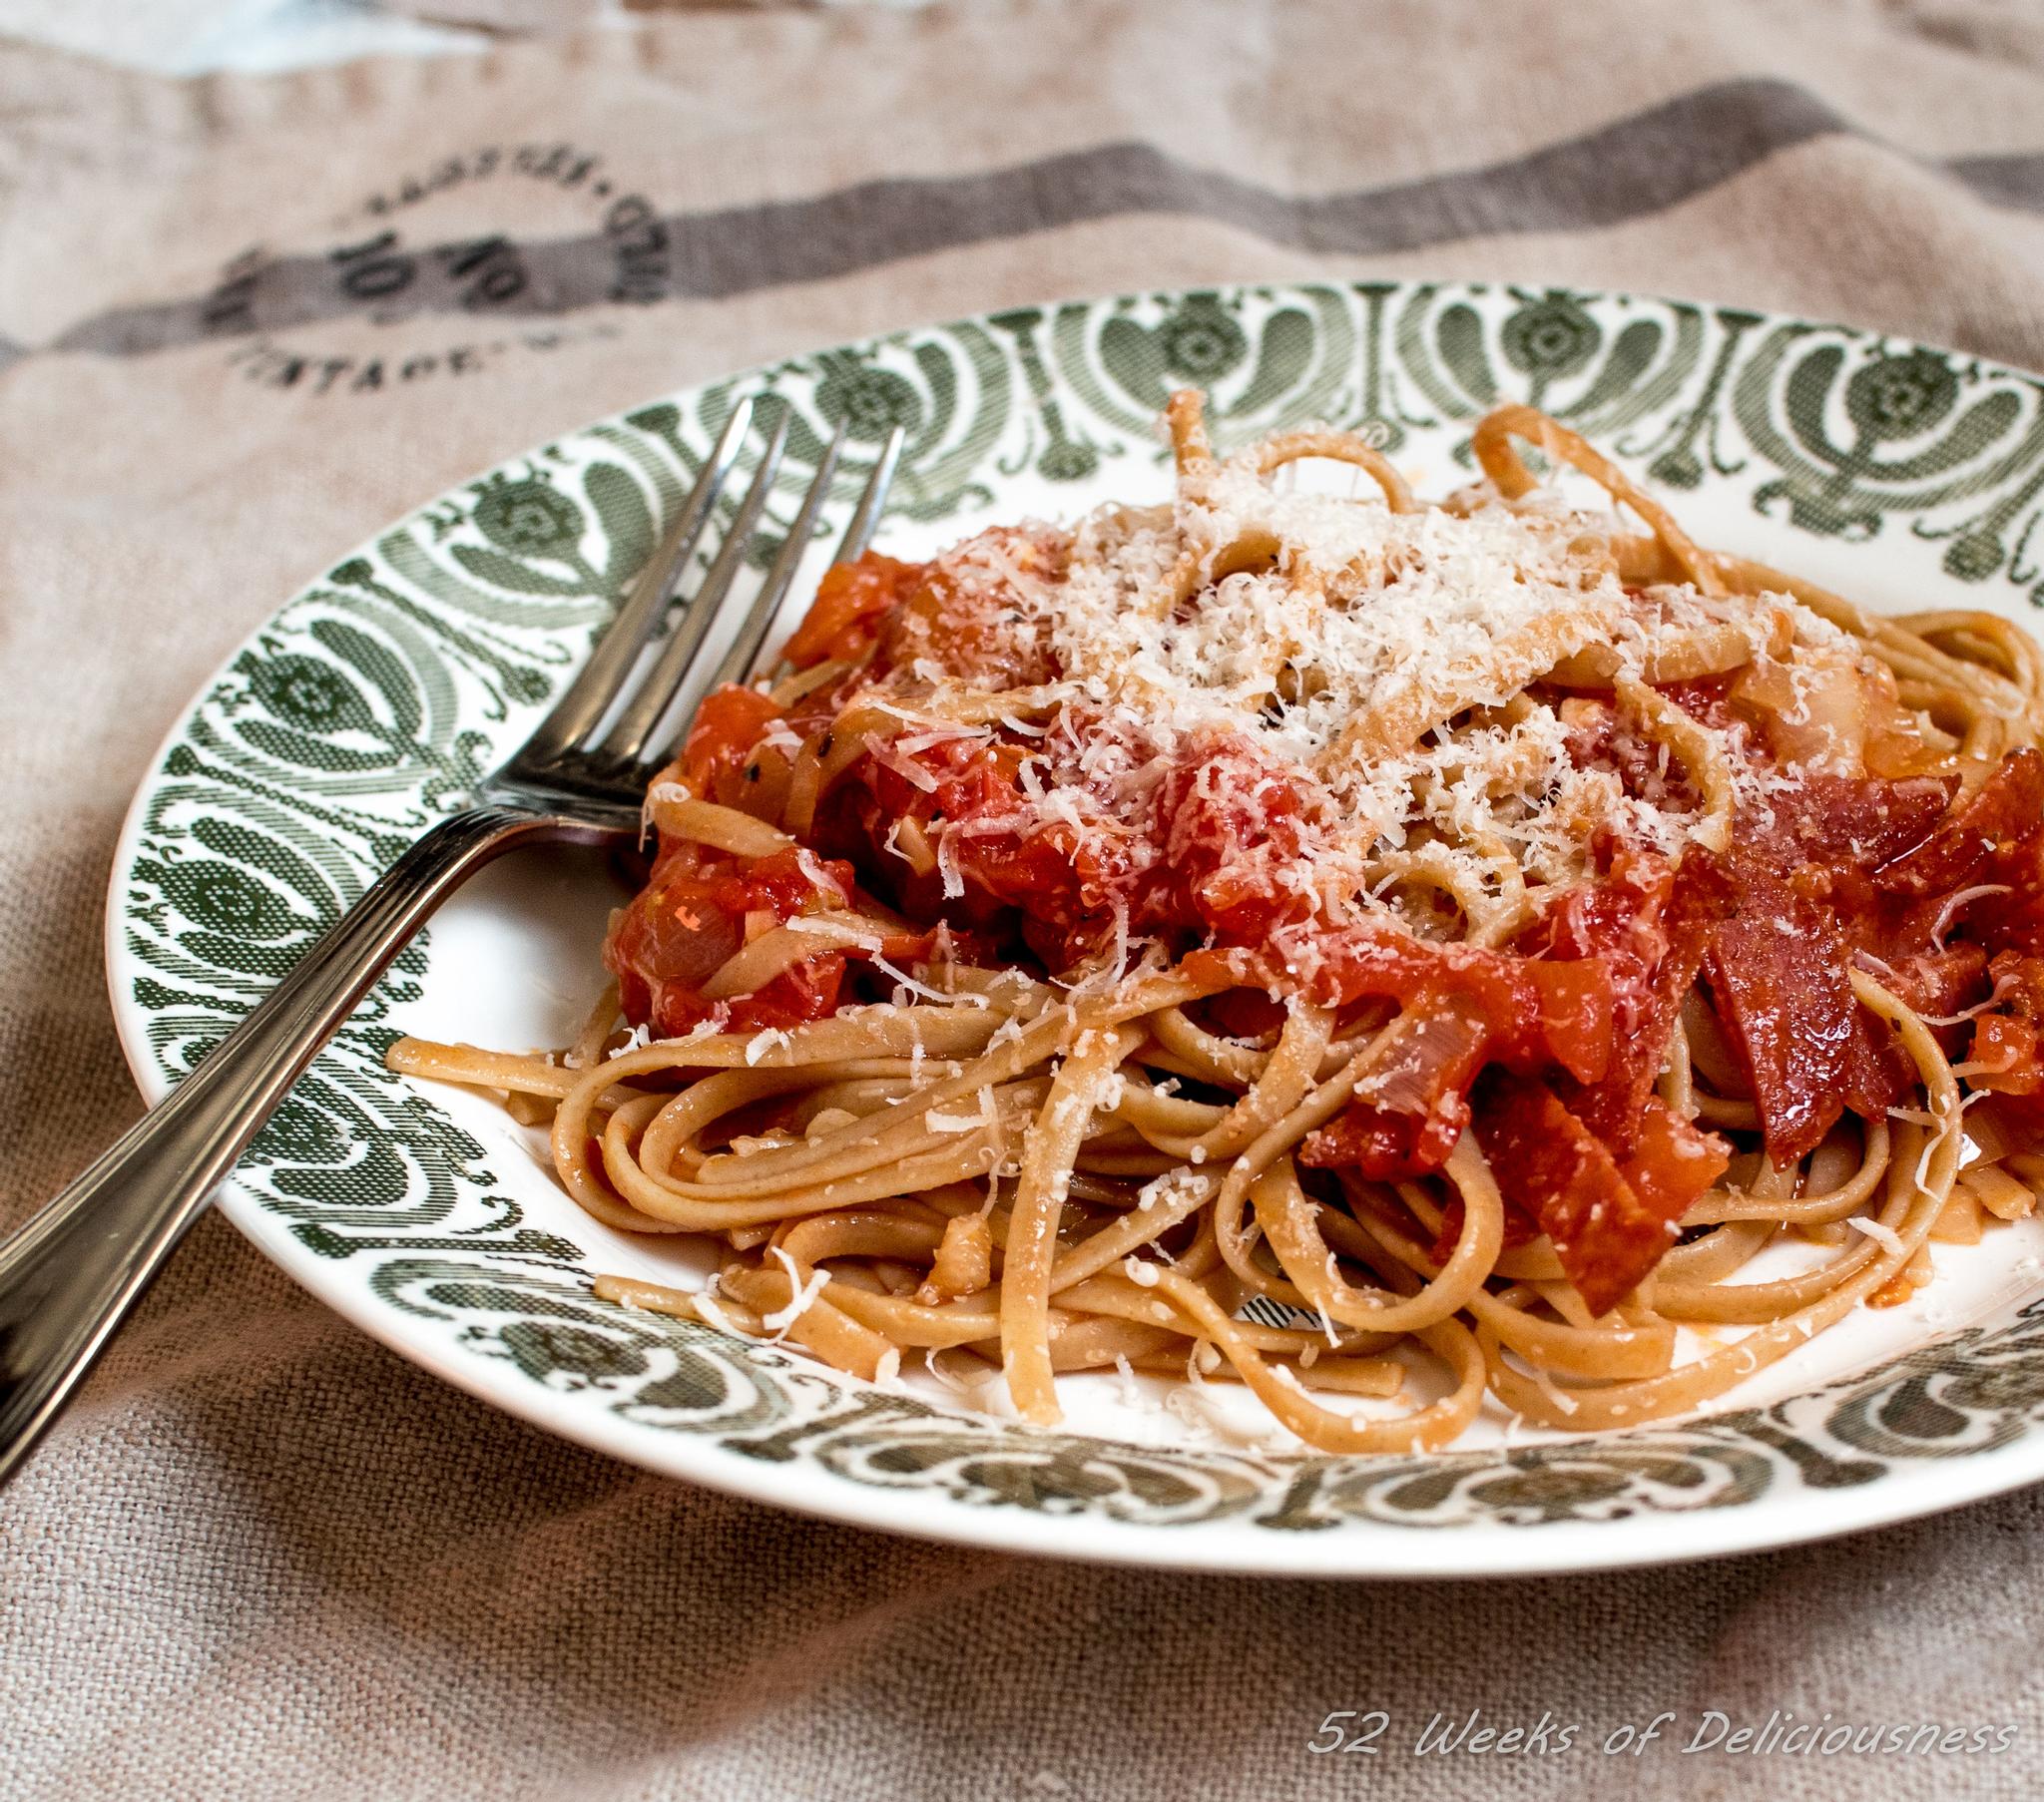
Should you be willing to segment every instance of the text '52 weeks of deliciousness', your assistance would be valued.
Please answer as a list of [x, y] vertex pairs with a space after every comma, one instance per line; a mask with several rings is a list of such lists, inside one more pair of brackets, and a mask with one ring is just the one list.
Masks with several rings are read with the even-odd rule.
[[1562, 1721], [1545, 1709], [1534, 1723], [1502, 1724], [1486, 1720], [1480, 1706], [1461, 1716], [1434, 1711], [1409, 1742], [1402, 1745], [1386, 1710], [1331, 1710], [1307, 1740], [1305, 1749], [1316, 1754], [1373, 1754], [1402, 1749], [1414, 1756], [1551, 1756], [1589, 1748], [1608, 1756], [1643, 1755], [1651, 1746], [1687, 1755], [1710, 1753], [1765, 1756], [1950, 1756], [2005, 1753], [2014, 1745], [2018, 1729], [2012, 1724], [1852, 1721], [1825, 1710], [1813, 1719], [1786, 1709], [1773, 1710], [1764, 1721], [1743, 1721], [1719, 1709], [1703, 1709], [1691, 1717], [1666, 1709], [1644, 1722], [1620, 1722], [1597, 1734], [1580, 1722]]

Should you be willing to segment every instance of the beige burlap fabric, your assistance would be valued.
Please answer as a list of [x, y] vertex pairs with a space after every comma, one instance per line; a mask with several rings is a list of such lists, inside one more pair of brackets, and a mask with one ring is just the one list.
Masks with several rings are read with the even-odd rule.
[[[683, 381], [893, 325], [1072, 292], [1238, 278], [1430, 272], [1668, 290], [1842, 317], [2044, 366], [2044, 24], [2024, 5], [1502, 5], [1129, 4], [689, 14], [467, 58], [176, 83], [0, 48], [0, 1226], [17, 1222], [137, 1111], [101, 992], [100, 901], [123, 803], [185, 696], [279, 597], [382, 523], [495, 458]], [[1070, 1567], [912, 1544], [795, 1520], [637, 1473], [493, 1414], [367, 1342], [207, 1220], [33, 1466], [0, 1500], [0, 1795], [11, 1797], [2034, 1797], [2044, 1786], [2035, 1494], [1818, 1549], [1653, 1573], [1460, 1586], [1263, 1583]], [[2007, 1755], [1954, 1761], [1604, 1757], [1588, 1745], [1617, 1723], [1706, 1708], [2016, 1725]], [[1566, 1756], [1450, 1761], [1408, 1751], [1432, 1711], [1479, 1708], [1502, 1724], [1577, 1720], [1584, 1744]], [[440, 246], [506, 237], [522, 246], [529, 287], [493, 313]], [[1307, 1736], [1337, 1707], [1388, 1709], [1397, 1725], [1376, 1758], [1313, 1759]], [[494, 147], [489, 175], [434, 185], [446, 159]], [[414, 251], [406, 282], [358, 271]]]

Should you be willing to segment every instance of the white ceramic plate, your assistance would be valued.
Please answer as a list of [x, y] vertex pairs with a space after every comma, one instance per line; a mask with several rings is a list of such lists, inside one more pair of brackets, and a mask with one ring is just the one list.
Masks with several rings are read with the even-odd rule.
[[[1203, 385], [1224, 444], [1312, 418], [1369, 427], [1424, 494], [1466, 480], [1469, 425], [1499, 399], [1527, 398], [1584, 432], [1670, 501], [1696, 537], [1799, 572], [1878, 608], [1984, 607], [2031, 619], [2043, 577], [2032, 547], [2044, 485], [2044, 393], [2033, 376], [1833, 326], [1666, 300], [1433, 282], [1153, 293], [1020, 310], [825, 351], [672, 397], [531, 451], [403, 520], [282, 607], [191, 705], [136, 798], [118, 853], [108, 912], [109, 983], [125, 1049], [147, 1094], [158, 1098], [391, 858], [524, 736], [582, 656], [740, 395], [778, 393], [797, 420], [776, 511], [782, 531], [822, 441], [841, 418], [866, 457], [897, 420], [909, 445], [879, 546], [912, 557], [985, 524], [1167, 494], [1169, 469], [1151, 423], [1169, 385]], [[1274, 1443], [1249, 1397], [1173, 1402], [1106, 1378], [1065, 1379], [1067, 1426], [1047, 1433], [975, 1408], [925, 1381], [882, 1391], [770, 1348], [596, 1301], [594, 1272], [672, 1277], [689, 1253], [605, 1230], [557, 1190], [540, 1142], [479, 1098], [386, 1075], [380, 1053], [398, 1031], [511, 1048], [563, 1043], [601, 980], [596, 949], [618, 891], [600, 863], [564, 853], [507, 860], [448, 905], [296, 1090], [221, 1196], [230, 1218], [315, 1295], [422, 1366], [537, 1425], [659, 1471], [847, 1522], [1009, 1549], [1192, 1568], [1345, 1575], [1491, 1574], [1623, 1566], [1779, 1545], [1930, 1512], [2044, 1477], [2044, 1230], [2025, 1224], [1937, 1254], [1940, 1278], [1912, 1304], [1853, 1317], [1701, 1417], [1608, 1436], [1507, 1433], [1489, 1419], [1451, 1454], [1331, 1458]], [[854, 455], [833, 509], [840, 524], [866, 472]]]

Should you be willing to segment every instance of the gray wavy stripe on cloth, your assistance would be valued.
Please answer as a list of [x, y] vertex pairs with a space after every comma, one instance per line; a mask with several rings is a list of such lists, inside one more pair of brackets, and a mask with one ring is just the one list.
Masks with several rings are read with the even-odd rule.
[[[1194, 165], [1149, 143], [1113, 143], [965, 176], [864, 182], [810, 199], [668, 216], [662, 223], [679, 252], [669, 292], [720, 300], [877, 266], [904, 257], [1129, 214], [1187, 215], [1251, 230], [1275, 243], [1317, 252], [1374, 253], [1410, 250], [1459, 238], [1599, 227], [1671, 207], [1746, 171], [1778, 152], [1831, 134], [1879, 141], [1802, 85], [1779, 80], [1749, 79], [1714, 84], [1510, 160], [1395, 185], [1317, 196], [1288, 194]], [[612, 245], [599, 233], [524, 245], [528, 285], [505, 312], [559, 315], [606, 302], [615, 278]], [[205, 295], [103, 313], [63, 331], [52, 348], [138, 355], [211, 336]], [[279, 330], [367, 307], [334, 286], [327, 257], [295, 256], [266, 264], [248, 310], [249, 329]], [[1992, 204], [2044, 213], [2044, 154], [1913, 160]], [[401, 305], [406, 312], [459, 312], [464, 285], [448, 257], [431, 257]]]
[[[1683, 292], [1841, 317], [2044, 366], [2044, 36], [2030, 8], [1973, 0], [1731, 7], [1581, 0], [1567, 8], [1215, 4], [991, 5], [913, 17], [700, 14], [610, 38], [265, 81], [170, 84], [0, 52], [0, 331], [21, 350], [0, 381], [0, 1223], [15, 1223], [137, 1111], [100, 992], [100, 909], [120, 810], [182, 700], [295, 583], [440, 487], [610, 408], [762, 358], [947, 314], [1152, 283], [1434, 273]], [[2032, 1801], [2044, 1788], [2037, 1492], [1836, 1544], [1659, 1571], [1464, 1585], [1269, 1582], [1069, 1566], [843, 1530], [689, 1489], [552, 1440], [439, 1384], [336, 1320], [218, 1219], [203, 1221], [72, 1414], [0, 1504], [0, 1798], [1392, 1798]], [[267, 333], [335, 361], [436, 350], [473, 326], [429, 255], [400, 309], [336, 311], [326, 248], [365, 237], [360, 197], [501, 125], [502, 135], [575, 139], [644, 174], [673, 241], [663, 305], [611, 307], [581, 219], [522, 228], [532, 307], [606, 329], [475, 374], [359, 395], [248, 380], [230, 356]], [[2006, 1756], [1873, 1761], [1696, 1756], [1602, 1757], [1594, 1743], [1617, 1725], [1704, 1711], [2018, 1727]], [[1431, 1716], [1479, 1708], [1494, 1725], [1582, 1724], [1569, 1755], [1453, 1761], [1409, 1752]], [[1329, 1709], [1389, 1711], [1381, 1754], [1315, 1759], [1304, 1746]], [[269, 233], [248, 314], [210, 322], [203, 297], [224, 264]], [[433, 232], [513, 228], [495, 200], [451, 197]], [[1027, 103], [994, 119], [980, 102], [1012, 85]]]

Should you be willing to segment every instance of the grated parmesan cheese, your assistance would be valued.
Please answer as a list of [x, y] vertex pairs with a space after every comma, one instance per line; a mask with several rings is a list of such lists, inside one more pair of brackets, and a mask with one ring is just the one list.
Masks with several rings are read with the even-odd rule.
[[813, 1269], [807, 1279], [803, 1280], [791, 1256], [780, 1246], [768, 1245], [769, 1254], [781, 1263], [787, 1274], [791, 1291], [790, 1301], [781, 1308], [762, 1316], [762, 1323], [773, 1334], [773, 1342], [780, 1342], [794, 1324], [813, 1304], [829, 1281], [829, 1273], [821, 1268]]
[[1899, 1254], [1906, 1247], [1899, 1233], [1879, 1220], [1863, 1215], [1849, 1216], [1846, 1223], [1891, 1252]]
[[[1380, 498], [1308, 493], [1239, 460], [1184, 477], [1170, 506], [1104, 508], [1065, 533], [1037, 525], [982, 533], [939, 558], [961, 623], [955, 642], [928, 642], [906, 667], [922, 689], [913, 708], [872, 703], [903, 718], [905, 735], [869, 739], [871, 756], [925, 794], [939, 779], [914, 754], [992, 730], [944, 719], [951, 697], [993, 693], [1008, 703], [992, 716], [1025, 741], [1012, 811], [938, 822], [930, 833], [942, 895], [963, 898], [962, 840], [1054, 830], [1131, 892], [1156, 863], [1180, 864], [1213, 822], [1267, 810], [1276, 789], [1298, 815], [1297, 842], [1283, 848], [1239, 831], [1218, 848], [1227, 878], [1307, 903], [1298, 914], [1336, 923], [1389, 914], [1424, 932], [1446, 893], [1465, 911], [1520, 880], [1561, 885], [1594, 873], [1594, 841], [1609, 827], [1670, 858], [1680, 855], [1707, 817], [1682, 753], [1620, 721], [1610, 729], [1633, 777], [1581, 755], [1573, 702], [1532, 698], [1526, 684], [1586, 653], [1639, 680], [1670, 633], [1736, 633], [1836, 661], [1851, 642], [1788, 596], [1716, 597], [1679, 583], [1628, 593], [1608, 548], [1613, 524], [1542, 493], [1508, 505], [1478, 487], [1449, 507], [1394, 513]], [[1745, 728], [1695, 722], [1694, 740], [1722, 753], [1742, 805], [1764, 805], [1768, 778], [1745, 755]], [[1097, 907], [1114, 925], [1108, 980], [1136, 950], [1120, 890], [1103, 888]], [[1299, 977], [1316, 954], [1307, 934], [1284, 952]], [[1167, 819], [1165, 787], [1175, 768], [1192, 781]], [[1250, 755], [1211, 755], [1221, 742], [1249, 746]]]
[[749, 1041], [745, 1054], [746, 1062], [749, 1067], [757, 1066], [763, 1057], [791, 1043], [790, 1035], [782, 1030], [769, 1028], [762, 1031]]

